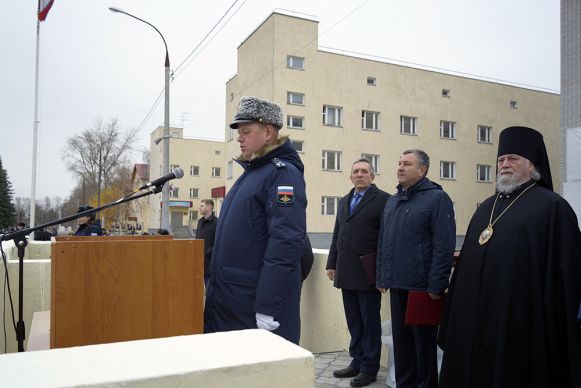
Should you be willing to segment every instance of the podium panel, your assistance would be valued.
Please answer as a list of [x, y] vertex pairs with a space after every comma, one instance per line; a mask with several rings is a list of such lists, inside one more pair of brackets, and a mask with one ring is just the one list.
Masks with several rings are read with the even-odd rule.
[[203, 333], [203, 240], [174, 240], [165, 236], [92, 237], [58, 238], [52, 243], [51, 282], [51, 327], [50, 336], [51, 348], [55, 348]]

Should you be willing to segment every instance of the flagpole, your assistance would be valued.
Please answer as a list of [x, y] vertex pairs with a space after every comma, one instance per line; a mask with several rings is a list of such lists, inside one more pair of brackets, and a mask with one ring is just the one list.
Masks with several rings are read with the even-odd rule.
[[[31, 228], [35, 226], [35, 215], [36, 193], [37, 158], [38, 148], [37, 140], [38, 136], [38, 126], [39, 122], [38, 117], [38, 107], [39, 61], [39, 47], [40, 25], [40, 21], [37, 17], [36, 46], [36, 55], [35, 78], [34, 108], [33, 135], [32, 167], [31, 182], [30, 209], [30, 226]], [[38, 1], [38, 11], [40, 14], [40, 0]]]

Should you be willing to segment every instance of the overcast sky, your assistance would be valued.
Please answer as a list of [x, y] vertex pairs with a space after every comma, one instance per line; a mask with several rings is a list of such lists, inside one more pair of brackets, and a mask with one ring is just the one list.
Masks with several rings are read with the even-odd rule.
[[[221, 30], [209, 38], [180, 69], [171, 85], [170, 99], [171, 125], [184, 126], [185, 137], [223, 139], [225, 122], [225, 84], [236, 72], [236, 48], [275, 9], [289, 10], [319, 22], [319, 46], [371, 55], [390, 61], [400, 61], [556, 91], [560, 91], [560, 6], [557, 0], [283, 0], [239, 0], [220, 24]], [[56, 0], [46, 21], [41, 23], [40, 46], [39, 150], [37, 173], [37, 199], [47, 197], [67, 197], [75, 184], [75, 178], [65, 167], [61, 154], [67, 139], [94, 125], [95, 120], [117, 118], [123, 129], [139, 127], [164, 86], [164, 49], [162, 41], [152, 28], [127, 16], [110, 12], [108, 6], [118, 7], [155, 25], [164, 35], [168, 44], [172, 70], [181, 64], [233, 4], [234, 0], [197, 1], [193, 0]], [[31, 187], [36, 25], [37, 0], [0, 1], [0, 155], [16, 196], [29, 197]], [[163, 99], [140, 132], [138, 148], [148, 145], [149, 133], [163, 122]], [[140, 162], [142, 157], [136, 154], [133, 161]]]

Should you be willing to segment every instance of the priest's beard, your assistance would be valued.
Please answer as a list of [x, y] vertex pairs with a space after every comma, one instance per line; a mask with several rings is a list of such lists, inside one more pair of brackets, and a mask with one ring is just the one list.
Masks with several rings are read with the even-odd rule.
[[523, 180], [522, 174], [519, 172], [513, 172], [513, 175], [498, 175], [497, 180], [496, 187], [498, 192], [505, 194], [509, 194], [516, 190], [520, 185], [526, 181], [526, 179]]

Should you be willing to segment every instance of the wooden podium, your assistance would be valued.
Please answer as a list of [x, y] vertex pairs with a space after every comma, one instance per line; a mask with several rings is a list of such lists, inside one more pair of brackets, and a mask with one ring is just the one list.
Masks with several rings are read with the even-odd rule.
[[51, 293], [50, 342], [51, 348], [56, 348], [203, 333], [203, 305], [204, 287], [203, 240], [173, 240], [172, 236], [108, 236], [74, 237], [56, 237], [51, 247]]

